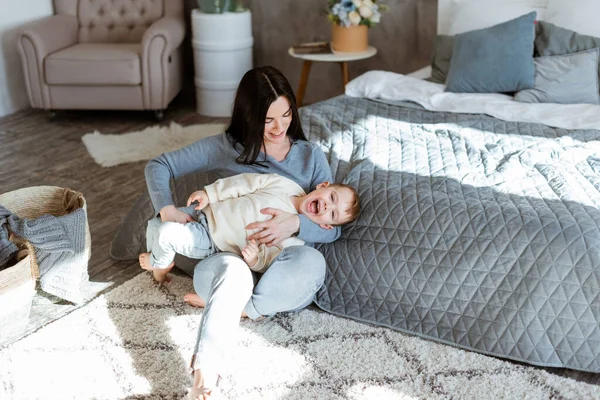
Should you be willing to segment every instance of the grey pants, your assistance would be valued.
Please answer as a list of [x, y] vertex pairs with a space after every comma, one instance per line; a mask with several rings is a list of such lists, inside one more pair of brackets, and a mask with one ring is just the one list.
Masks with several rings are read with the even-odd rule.
[[163, 222], [158, 218], [154, 218], [148, 222], [146, 234], [147, 248], [151, 253], [151, 263], [153, 267], [162, 269], [167, 267], [174, 259], [176, 254], [180, 254], [193, 259], [203, 259], [217, 252], [218, 250], [211, 238], [209, 232], [208, 225], [205, 214], [195, 210], [193, 206], [178, 209], [191, 215], [196, 221], [184, 224], [172, 222]]

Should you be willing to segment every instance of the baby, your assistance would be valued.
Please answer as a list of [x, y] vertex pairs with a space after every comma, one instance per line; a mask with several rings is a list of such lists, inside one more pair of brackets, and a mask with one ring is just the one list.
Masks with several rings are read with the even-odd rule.
[[268, 247], [263, 244], [259, 245], [253, 240], [248, 242], [246, 237], [256, 232], [245, 228], [249, 223], [266, 220], [270, 216], [260, 213], [261, 209], [269, 207], [292, 213], [303, 214], [326, 230], [353, 221], [358, 215], [360, 207], [358, 195], [354, 188], [348, 185], [323, 182], [308, 194], [294, 181], [276, 174], [265, 174], [245, 173], [222, 179], [191, 194], [187, 202], [187, 208], [180, 208], [192, 215], [197, 220], [184, 224], [169, 222], [148, 224], [147, 234], [148, 252], [139, 255], [139, 261], [142, 268], [153, 271], [154, 279], [160, 282], [168, 280], [168, 272], [174, 265], [173, 260], [176, 253], [192, 258], [201, 259], [219, 251], [229, 251], [240, 255], [252, 270], [258, 272], [265, 272], [282, 248], [295, 245], [303, 245], [304, 241], [295, 237], [285, 239], [276, 246]]

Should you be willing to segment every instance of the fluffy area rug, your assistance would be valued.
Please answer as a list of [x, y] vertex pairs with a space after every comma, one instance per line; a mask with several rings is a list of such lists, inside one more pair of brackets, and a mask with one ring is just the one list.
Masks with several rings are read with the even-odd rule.
[[104, 134], [97, 131], [83, 135], [82, 140], [86, 148], [96, 163], [104, 167], [111, 167], [121, 164], [151, 159], [163, 153], [178, 149], [202, 138], [220, 133], [225, 129], [225, 124], [197, 124], [184, 127], [173, 122], [168, 126], [152, 126], [140, 131], [136, 131], [122, 134]]
[[[221, 387], [222, 395], [232, 399], [498, 399], [600, 399], [600, 387], [557, 376], [537, 368], [524, 366], [434, 343], [384, 328], [366, 325], [314, 310], [298, 312], [259, 322], [244, 320], [241, 324], [238, 346]], [[181, 301], [183, 295], [193, 289], [190, 277], [174, 276], [172, 284], [158, 286], [146, 272], [29, 336], [0, 350], [0, 399], [185, 399], [191, 382], [187, 367], [193, 348], [202, 311], [188, 306]]]

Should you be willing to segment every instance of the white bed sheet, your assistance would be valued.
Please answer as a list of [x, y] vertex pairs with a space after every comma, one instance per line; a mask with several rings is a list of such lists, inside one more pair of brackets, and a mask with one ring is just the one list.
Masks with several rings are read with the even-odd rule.
[[429, 82], [420, 79], [396, 73], [384, 71], [369, 71], [349, 82], [345, 90], [345, 94], [352, 97], [362, 97], [393, 102], [400, 101], [409, 101], [414, 102], [431, 111], [441, 111], [461, 113], [486, 114], [502, 120], [510, 121], [540, 123], [555, 127], [569, 129], [600, 129], [600, 105], [572, 104], [566, 105], [549, 103], [539, 104], [522, 103], [514, 101], [512, 96], [501, 94], [469, 94], [444, 92], [446, 85]]

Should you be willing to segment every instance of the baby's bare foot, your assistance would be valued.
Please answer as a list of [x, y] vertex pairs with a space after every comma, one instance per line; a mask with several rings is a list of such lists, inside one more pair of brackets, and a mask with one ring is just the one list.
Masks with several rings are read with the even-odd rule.
[[151, 257], [150, 253], [146, 252], [148, 253], [143, 253], [139, 255], [139, 263], [141, 267], [142, 268], [148, 270], [152, 270], [153, 268], [150, 261], [150, 257]]
[[161, 268], [157, 268], [153, 267], [150, 261], [151, 259], [151, 253], [142, 253], [139, 257], [139, 263], [142, 268], [146, 270], [152, 271], [153, 278], [160, 283], [167, 282], [171, 282], [171, 278], [168, 274], [173, 267], [175, 262], [171, 262], [167, 267], [163, 269]]
[[171, 282], [171, 278], [168, 273], [171, 269], [172, 265], [166, 269], [155, 269], [152, 271], [153, 277], [156, 282], [161, 283], [166, 282], [164, 283], [169, 283]]

